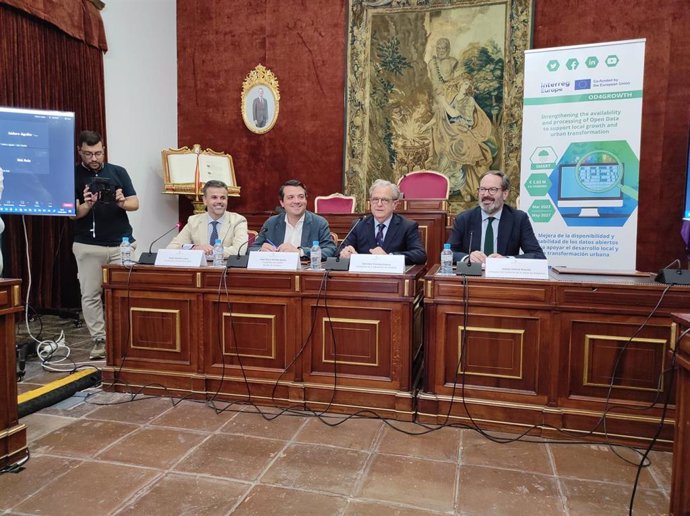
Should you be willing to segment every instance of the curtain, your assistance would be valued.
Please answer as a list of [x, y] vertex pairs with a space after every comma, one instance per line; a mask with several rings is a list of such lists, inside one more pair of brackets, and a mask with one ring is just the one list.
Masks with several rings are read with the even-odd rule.
[[[49, 23], [45, 17], [37, 17], [0, 0], [0, 106], [74, 111], [76, 115], [76, 131], [90, 129], [105, 133], [105, 119], [103, 57], [102, 52], [105, 48], [105, 36], [93, 38], [93, 22], [85, 40], [98, 42], [95, 46], [82, 39], [78, 39], [58, 28], [60, 24]], [[71, 250], [73, 234], [72, 221], [64, 217], [53, 217], [4, 215], [6, 228], [1, 238], [4, 257], [4, 277], [22, 278], [23, 300], [35, 309], [49, 309], [74, 308], [80, 306], [80, 293], [76, 270], [76, 263]], [[67, 2], [90, 13], [93, 6], [87, 0]], [[102, 29], [101, 15], [96, 11], [98, 26]], [[30, 276], [32, 282], [30, 296], [26, 296]], [[52, 4], [49, 0], [33, 3], [33, 5]], [[27, 225], [25, 238], [23, 221]], [[57, 11], [64, 15], [64, 7]]]

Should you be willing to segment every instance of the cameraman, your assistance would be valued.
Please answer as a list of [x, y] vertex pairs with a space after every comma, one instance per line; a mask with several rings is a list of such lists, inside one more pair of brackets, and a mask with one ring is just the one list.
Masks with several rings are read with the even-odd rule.
[[134, 242], [132, 231], [127, 212], [139, 209], [139, 201], [127, 171], [122, 167], [105, 162], [105, 148], [99, 133], [87, 130], [80, 133], [77, 147], [81, 160], [75, 167], [76, 214], [75, 221], [73, 251], [77, 263], [81, 294], [83, 316], [93, 341], [90, 359], [96, 360], [105, 358], [105, 321], [101, 296], [102, 284], [102, 265], [116, 263], [120, 263], [120, 245], [123, 237], [129, 237], [130, 242]]

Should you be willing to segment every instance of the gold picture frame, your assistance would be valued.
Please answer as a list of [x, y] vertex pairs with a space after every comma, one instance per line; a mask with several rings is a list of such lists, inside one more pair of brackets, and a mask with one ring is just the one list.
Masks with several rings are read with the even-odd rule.
[[277, 78], [272, 71], [259, 64], [248, 74], [243, 83], [241, 98], [241, 107], [242, 117], [245, 125], [252, 133], [263, 134], [271, 130], [277, 122], [279, 112], [280, 92]]
[[[531, 46], [533, 0], [349, 0], [349, 12], [346, 101], [345, 193], [356, 196], [360, 210], [365, 206], [369, 185], [380, 177], [396, 183], [403, 175], [416, 170], [433, 170], [447, 175], [450, 182], [449, 211], [457, 212], [476, 205], [478, 177], [488, 169], [500, 169], [515, 180], [519, 179], [522, 114], [524, 51]], [[512, 191], [509, 203], [513, 204], [516, 193]]]

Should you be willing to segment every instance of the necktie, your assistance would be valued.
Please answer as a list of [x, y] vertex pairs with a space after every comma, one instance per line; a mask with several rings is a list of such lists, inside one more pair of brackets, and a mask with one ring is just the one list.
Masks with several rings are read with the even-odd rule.
[[377, 224], [378, 231], [375, 237], [377, 247], [382, 247], [384, 238], [383, 231], [385, 227], [385, 224], [381, 223]]
[[484, 255], [489, 256], [494, 253], [494, 237], [493, 228], [492, 224], [496, 217], [488, 217], [487, 221], [487, 225], [485, 234], [484, 245]]
[[217, 221], [212, 221], [211, 223], [213, 226], [210, 237], [210, 244], [214, 246], [216, 239], [218, 239], [218, 235], [217, 226], [220, 223]]

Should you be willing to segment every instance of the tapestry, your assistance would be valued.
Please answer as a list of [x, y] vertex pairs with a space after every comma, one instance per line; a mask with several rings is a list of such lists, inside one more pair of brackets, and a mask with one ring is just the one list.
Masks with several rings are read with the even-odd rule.
[[[454, 213], [476, 205], [479, 177], [487, 170], [498, 169], [506, 172], [519, 185], [519, 173], [522, 112], [524, 51], [530, 45], [532, 0], [350, 0], [346, 126], [345, 192], [358, 198], [358, 209], [365, 209], [368, 188], [375, 179], [382, 178], [396, 183], [400, 177], [414, 170], [434, 170], [448, 176], [450, 184], [449, 210]], [[511, 194], [514, 203], [517, 188]]]

